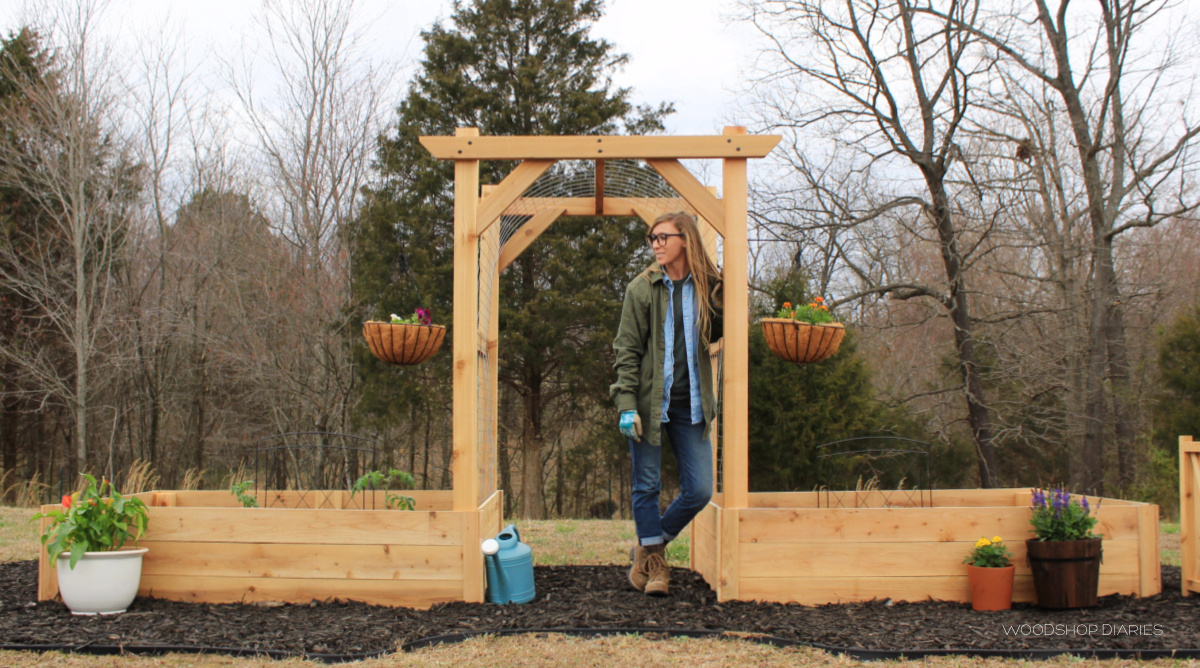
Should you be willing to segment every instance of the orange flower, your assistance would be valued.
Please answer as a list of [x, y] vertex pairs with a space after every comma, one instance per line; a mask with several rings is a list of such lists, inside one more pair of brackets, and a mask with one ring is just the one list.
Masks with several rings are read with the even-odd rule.
[[784, 302], [783, 304], [783, 308], [786, 309], [790, 309], [792, 306], [790, 302]]
[[61, 503], [64, 509], [70, 509], [72, 504], [72, 500], [71, 495], [65, 494], [62, 498]]
[[824, 302], [823, 298], [820, 296], [814, 297], [814, 301], [818, 304], [820, 304]]

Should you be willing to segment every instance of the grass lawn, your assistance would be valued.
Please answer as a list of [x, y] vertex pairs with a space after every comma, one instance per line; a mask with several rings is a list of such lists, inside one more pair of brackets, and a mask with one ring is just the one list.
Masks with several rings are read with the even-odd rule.
[[[726, 639], [651, 639], [633, 635], [588, 639], [557, 635], [480, 637], [461, 643], [349, 664], [366, 668], [389, 666], [570, 666], [609, 668], [613, 666], [685, 666], [689, 668], [724, 666], [869, 666], [881, 668], [1027, 668], [1050, 668], [1088, 666], [1152, 668], [1200, 666], [1200, 662], [1167, 660], [1142, 662], [1131, 660], [1092, 661], [1066, 657], [1034, 662], [956, 657], [881, 663], [865, 663], [807, 648], [776, 648], [749, 641]], [[579, 564], [626, 564], [634, 536], [632, 520], [548, 520], [518, 522], [521, 537], [533, 547], [535, 562], [540, 565]], [[318, 662], [172, 654], [159, 657], [110, 657], [56, 653], [0, 652], [0, 665], [15, 668], [107, 668], [127, 665], [136, 668], [181, 668], [199, 666], [228, 666], [236, 668], [277, 668], [326, 666]], [[0, 507], [0, 562], [36, 558], [38, 546], [36, 524], [30, 522], [34, 509]], [[1179, 565], [1179, 523], [1163, 523], [1160, 534], [1163, 563]], [[687, 567], [687, 533], [671, 545], [667, 558], [672, 566]]]

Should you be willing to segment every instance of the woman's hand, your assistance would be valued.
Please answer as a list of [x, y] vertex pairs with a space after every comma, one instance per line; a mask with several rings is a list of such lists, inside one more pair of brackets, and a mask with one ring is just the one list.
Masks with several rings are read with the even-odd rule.
[[642, 425], [637, 411], [629, 410], [621, 413], [619, 423], [619, 428], [624, 437], [641, 441], [642, 431]]

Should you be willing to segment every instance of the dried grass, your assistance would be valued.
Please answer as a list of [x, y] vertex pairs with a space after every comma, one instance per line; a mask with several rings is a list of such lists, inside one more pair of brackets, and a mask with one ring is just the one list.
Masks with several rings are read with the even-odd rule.
[[37, 512], [35, 508], [0, 506], [0, 563], [12, 561], [28, 560], [37, 558], [40, 546], [39, 535], [40, 530], [38, 523], [30, 521]]
[[4, 472], [0, 477], [0, 499], [17, 507], [35, 507], [40, 505], [49, 486], [40, 481], [40, 473], [35, 473], [31, 479], [27, 480], [20, 479], [12, 469]]
[[137, 459], [124, 471], [123, 476], [114, 475], [114, 486], [123, 494], [133, 494], [150, 491], [157, 489], [160, 478], [149, 461]]
[[219, 489], [230, 489], [233, 484], [243, 482], [247, 480], [253, 480], [255, 476], [247, 469], [244, 463], [239, 463], [238, 467], [232, 470], [224, 476]]
[[202, 488], [206, 471], [197, 467], [186, 469], [181, 483], [177, 490], [182, 491], [190, 491], [199, 490]]

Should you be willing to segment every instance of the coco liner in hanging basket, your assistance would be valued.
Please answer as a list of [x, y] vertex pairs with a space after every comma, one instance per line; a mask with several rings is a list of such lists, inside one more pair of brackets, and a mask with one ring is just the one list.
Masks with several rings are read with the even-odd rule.
[[364, 325], [363, 334], [372, 353], [380, 360], [393, 364], [411, 365], [424, 362], [439, 350], [444, 340], [446, 329], [442, 325], [399, 324], [377, 321], [366, 321]]
[[831, 323], [815, 325], [806, 322], [785, 318], [763, 318], [761, 322], [766, 342], [774, 354], [788, 362], [799, 363], [814, 363], [827, 359], [836, 353], [845, 335], [844, 325], [840, 323]]

